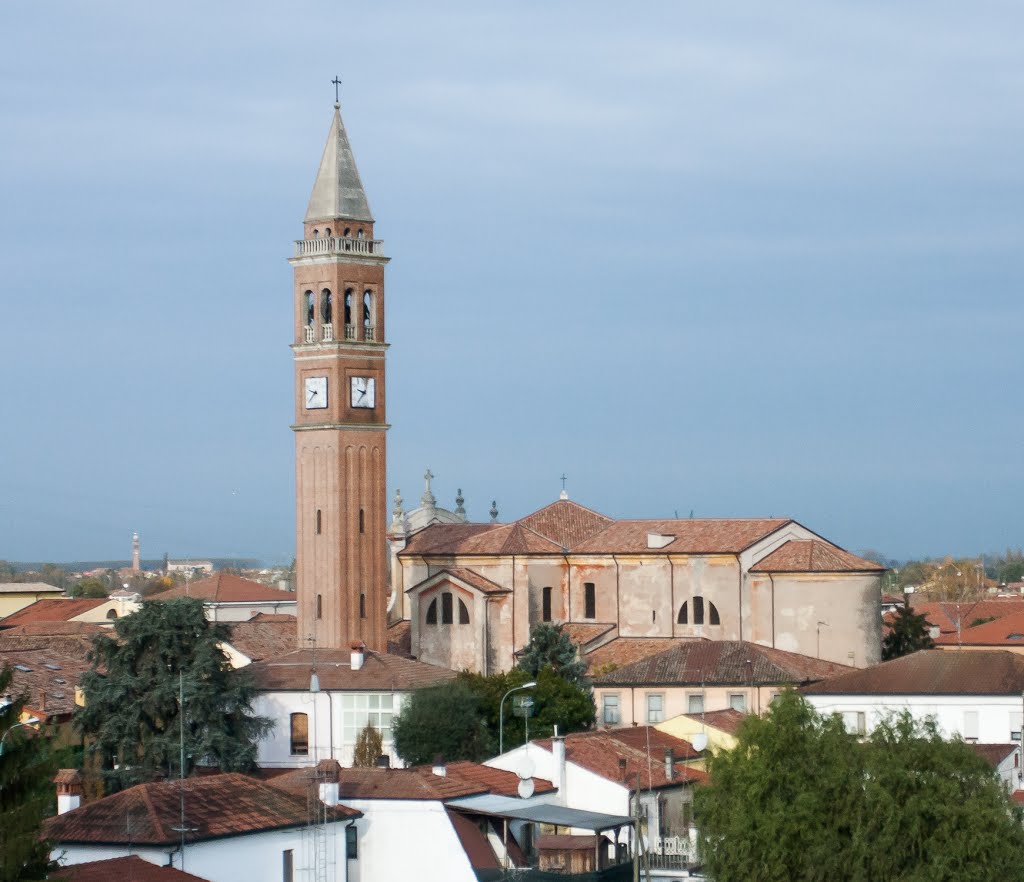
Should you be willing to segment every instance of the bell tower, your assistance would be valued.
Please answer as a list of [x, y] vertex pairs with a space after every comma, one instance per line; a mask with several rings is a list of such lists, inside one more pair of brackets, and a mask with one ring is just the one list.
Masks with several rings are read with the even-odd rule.
[[319, 648], [348, 648], [353, 641], [363, 641], [369, 649], [386, 652], [387, 543], [386, 538], [386, 403], [384, 296], [385, 257], [382, 242], [374, 238], [374, 223], [337, 103], [304, 220], [304, 234], [289, 261], [294, 269], [294, 353], [296, 466], [296, 580], [299, 647], [308, 649], [310, 636]]

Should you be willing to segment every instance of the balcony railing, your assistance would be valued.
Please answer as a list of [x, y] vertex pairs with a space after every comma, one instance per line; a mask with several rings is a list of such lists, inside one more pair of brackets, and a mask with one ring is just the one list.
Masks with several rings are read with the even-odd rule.
[[322, 238], [295, 240], [295, 256], [300, 257], [314, 255], [328, 255], [345, 254], [383, 256], [384, 249], [382, 240], [362, 239], [347, 237], [326, 237]]
[[356, 340], [356, 327], [350, 323], [345, 326], [345, 340]]
[[370, 325], [364, 325], [364, 340], [369, 341], [375, 341], [375, 327]]
[[323, 342], [330, 342], [334, 340], [333, 324], [327, 323], [322, 326], [322, 338]]
[[315, 342], [316, 334], [315, 327], [312, 325], [307, 325], [304, 330], [304, 338], [306, 343], [311, 343]]

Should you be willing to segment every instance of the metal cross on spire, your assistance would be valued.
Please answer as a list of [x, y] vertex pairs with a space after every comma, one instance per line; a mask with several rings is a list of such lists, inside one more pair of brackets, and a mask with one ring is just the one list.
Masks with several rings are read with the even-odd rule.
[[566, 488], [567, 475], [563, 472], [562, 477], [561, 475], [562, 489], [559, 498], [563, 500], [568, 499], [568, 494]]
[[335, 87], [335, 104], [339, 104], [339, 88], [342, 82], [336, 75], [332, 82]]

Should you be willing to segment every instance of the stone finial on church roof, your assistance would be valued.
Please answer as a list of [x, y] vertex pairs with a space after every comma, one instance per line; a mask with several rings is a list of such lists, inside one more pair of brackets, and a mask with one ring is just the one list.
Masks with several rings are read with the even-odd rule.
[[466, 518], [466, 512], [464, 505], [465, 500], [463, 496], [461, 488], [458, 488], [457, 495], [455, 501], [456, 503], [455, 514], [460, 516], [464, 521]]
[[431, 481], [434, 476], [428, 467], [424, 475], [425, 485], [425, 491], [421, 499], [422, 505], [426, 508], [434, 508], [436, 505], [436, 498], [432, 492], [431, 485]]
[[492, 500], [492, 504], [489, 512], [492, 523], [497, 523], [499, 513], [497, 507], [496, 500]]
[[404, 514], [403, 501], [400, 490], [396, 488], [394, 500], [392, 527], [393, 530], [400, 530], [404, 529]]

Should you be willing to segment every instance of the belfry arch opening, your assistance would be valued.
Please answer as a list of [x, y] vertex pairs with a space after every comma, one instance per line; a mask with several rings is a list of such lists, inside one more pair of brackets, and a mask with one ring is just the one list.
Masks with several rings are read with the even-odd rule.
[[332, 323], [332, 314], [333, 308], [332, 295], [330, 290], [325, 288], [321, 293], [321, 320], [323, 324], [328, 325]]
[[312, 290], [305, 290], [303, 297], [303, 307], [305, 319], [306, 326], [312, 326], [315, 321], [315, 297]]

